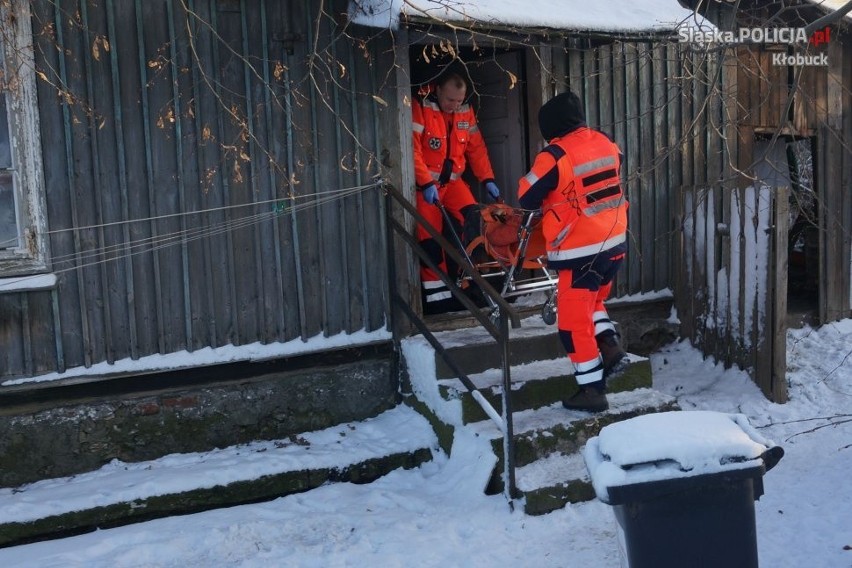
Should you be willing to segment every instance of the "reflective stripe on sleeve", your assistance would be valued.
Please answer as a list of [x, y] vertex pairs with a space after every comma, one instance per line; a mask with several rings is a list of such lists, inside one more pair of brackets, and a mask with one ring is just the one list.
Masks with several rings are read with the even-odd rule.
[[534, 185], [540, 178], [533, 171], [529, 171], [524, 177], [524, 178], [529, 184], [530, 185]]

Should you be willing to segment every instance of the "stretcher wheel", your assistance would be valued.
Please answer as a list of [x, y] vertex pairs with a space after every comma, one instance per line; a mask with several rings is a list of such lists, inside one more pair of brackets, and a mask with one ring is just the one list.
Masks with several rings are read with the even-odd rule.
[[555, 303], [556, 296], [555, 291], [545, 303], [542, 308], [542, 318], [546, 325], [552, 325], [557, 322], [557, 318], [556, 301]]

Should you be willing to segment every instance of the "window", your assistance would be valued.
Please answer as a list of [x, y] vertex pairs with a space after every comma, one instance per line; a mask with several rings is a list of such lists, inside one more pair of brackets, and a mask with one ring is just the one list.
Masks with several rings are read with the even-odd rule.
[[[6, 251], [17, 248], [19, 244], [17, 213], [12, 173], [11, 144], [7, 113], [5, 92], [0, 92], [0, 250]], [[0, 76], [5, 76], [4, 70], [0, 69]]]
[[36, 77], [34, 65], [29, 0], [12, 0], [0, 3], [0, 277], [45, 272], [48, 268], [45, 206], [36, 89]]

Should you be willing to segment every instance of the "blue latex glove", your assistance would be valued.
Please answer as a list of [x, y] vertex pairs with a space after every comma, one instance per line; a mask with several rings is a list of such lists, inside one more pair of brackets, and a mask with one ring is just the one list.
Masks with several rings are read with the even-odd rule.
[[495, 201], [499, 199], [500, 195], [500, 191], [497, 185], [493, 181], [485, 182], [485, 188], [490, 196]]
[[426, 202], [433, 205], [438, 203], [439, 200], [437, 187], [433, 184], [428, 184], [422, 191], [424, 199]]

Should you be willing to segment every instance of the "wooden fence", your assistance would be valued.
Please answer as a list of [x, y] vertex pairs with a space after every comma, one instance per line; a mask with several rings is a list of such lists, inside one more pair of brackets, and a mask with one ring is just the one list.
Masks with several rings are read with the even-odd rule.
[[678, 263], [675, 303], [685, 336], [701, 349], [729, 366], [735, 364], [748, 371], [766, 396], [777, 403], [786, 401], [786, 302], [787, 292], [788, 188], [752, 187], [734, 189], [717, 186], [684, 187], [678, 194], [678, 224], [681, 232], [674, 252]]

